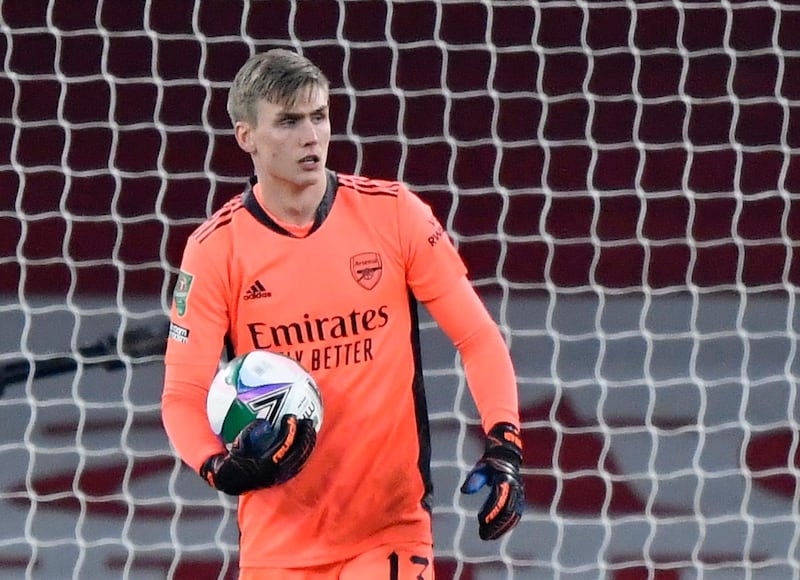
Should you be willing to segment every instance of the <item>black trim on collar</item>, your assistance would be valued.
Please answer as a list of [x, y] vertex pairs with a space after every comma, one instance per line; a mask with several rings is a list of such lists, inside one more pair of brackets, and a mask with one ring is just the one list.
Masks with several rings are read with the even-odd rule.
[[[292, 237], [297, 237], [274, 221], [264, 210], [257, 200], [253, 190], [254, 185], [257, 183], [257, 177], [254, 176], [249, 179], [247, 187], [242, 195], [242, 201], [243, 205], [253, 216], [258, 221], [267, 227], [280, 234]], [[330, 170], [326, 170], [326, 190], [321, 201], [316, 210], [314, 221], [306, 237], [316, 231], [322, 224], [330, 212], [334, 202], [339, 184], [336, 173]]]

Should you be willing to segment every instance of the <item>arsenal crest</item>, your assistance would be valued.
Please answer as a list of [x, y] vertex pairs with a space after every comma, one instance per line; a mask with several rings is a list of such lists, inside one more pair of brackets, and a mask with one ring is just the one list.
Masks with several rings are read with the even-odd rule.
[[382, 273], [382, 263], [380, 255], [375, 252], [364, 252], [351, 257], [350, 262], [350, 270], [353, 277], [357, 283], [369, 291], [374, 288], [380, 280]]

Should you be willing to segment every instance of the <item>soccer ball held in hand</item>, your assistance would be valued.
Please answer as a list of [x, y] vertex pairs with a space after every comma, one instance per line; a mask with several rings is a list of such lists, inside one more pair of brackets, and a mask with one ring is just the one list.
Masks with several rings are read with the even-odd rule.
[[[319, 388], [313, 377], [298, 363], [290, 357], [268, 351], [256, 350], [237, 357], [225, 364], [217, 373], [210, 387], [207, 399], [207, 414], [212, 430], [229, 447], [242, 430], [256, 419], [264, 419], [274, 432], [280, 428], [281, 419], [286, 415], [295, 415], [298, 420], [310, 419], [318, 433], [323, 421], [323, 407]], [[259, 433], [258, 440], [263, 444], [269, 442], [269, 433]]]

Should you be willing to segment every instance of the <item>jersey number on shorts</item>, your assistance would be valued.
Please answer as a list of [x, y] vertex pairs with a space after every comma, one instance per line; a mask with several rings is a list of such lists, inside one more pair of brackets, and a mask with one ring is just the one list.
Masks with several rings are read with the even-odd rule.
[[[421, 566], [419, 575], [417, 575], [416, 580], [425, 580], [424, 573], [429, 566], [429, 562], [427, 558], [420, 556], [413, 555], [408, 558], [410, 562], [415, 565]], [[390, 573], [389, 580], [399, 580], [399, 557], [397, 553], [393, 552], [388, 557], [390, 565]]]

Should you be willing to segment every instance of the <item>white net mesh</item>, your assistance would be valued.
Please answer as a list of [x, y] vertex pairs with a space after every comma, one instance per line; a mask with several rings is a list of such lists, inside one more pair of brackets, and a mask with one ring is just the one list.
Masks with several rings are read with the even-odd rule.
[[[417, 1], [259, 2], [36, 2], [5, 0], [1, 4], [0, 130], [8, 155], [0, 164], [0, 363], [7, 364], [0, 403], [0, 567], [6, 577], [235, 578], [238, 536], [231, 502], [213, 493], [172, 455], [159, 421], [160, 356], [129, 350], [124, 332], [157, 326], [166, 309], [183, 242], [191, 229], [242, 187], [251, 163], [235, 146], [224, 106], [228, 81], [251, 51], [276, 45], [301, 49], [324, 69], [333, 83], [331, 167], [381, 177], [399, 176], [428, 201], [450, 230], [510, 344], [520, 380], [529, 510], [516, 533], [497, 543], [481, 543], [474, 529], [479, 500], [459, 497], [457, 486], [481, 448], [478, 421], [453, 349], [427, 319], [423, 332], [434, 442], [436, 569], [439, 578], [800, 578], [798, 493], [798, 331], [796, 238], [800, 237], [800, 34], [800, 11], [794, 4], [765, 0], [742, 2], [429, 2]], [[34, 379], [27, 366], [43, 374], [63, 353], [79, 361], [59, 374]], [[112, 354], [86, 349], [100, 339]]]

